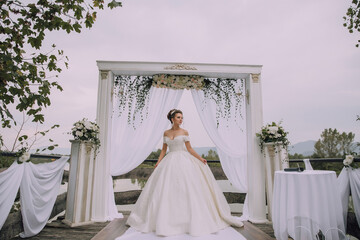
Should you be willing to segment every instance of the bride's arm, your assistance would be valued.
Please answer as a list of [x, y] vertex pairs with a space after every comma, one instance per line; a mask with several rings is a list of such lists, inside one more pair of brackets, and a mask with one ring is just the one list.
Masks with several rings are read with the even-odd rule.
[[207, 160], [201, 157], [192, 147], [190, 143], [190, 141], [186, 141], [185, 144], [186, 147], [189, 153], [193, 155], [193, 156], [201, 161], [205, 164], [207, 163]]
[[157, 162], [155, 166], [155, 168], [157, 167], [160, 162], [164, 157], [166, 153], [167, 149], [167, 144], [164, 143], [159, 157]]

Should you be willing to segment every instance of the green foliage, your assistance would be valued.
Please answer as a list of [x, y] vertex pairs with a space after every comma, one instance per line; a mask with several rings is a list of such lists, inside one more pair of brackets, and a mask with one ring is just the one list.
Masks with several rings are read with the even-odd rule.
[[211, 149], [210, 149], [207, 154], [207, 155], [202, 154], [202, 157], [206, 159], [207, 160], [219, 160], [219, 156], [218, 156], [217, 152]]
[[10, 167], [13, 162], [17, 159], [16, 157], [8, 156], [2, 156], [0, 153], [0, 168], [6, 168]]
[[344, 157], [348, 154], [353, 154], [355, 147], [354, 141], [355, 135], [353, 132], [347, 133], [345, 132], [341, 133], [334, 129], [330, 128], [325, 130], [321, 133], [321, 137], [315, 144], [314, 149], [314, 153], [312, 157], [319, 158], [335, 158], [340, 157], [338, 158]]
[[303, 159], [306, 157], [302, 154], [295, 153], [294, 155], [290, 154], [288, 154], [289, 159]]
[[[203, 89], [205, 100], [209, 99], [213, 100], [216, 104], [216, 112], [217, 126], [219, 126], [219, 119], [221, 118], [226, 119], [228, 122], [233, 113], [235, 117], [235, 122], [237, 119], [237, 115], [243, 117], [240, 110], [244, 99], [242, 92], [244, 92], [244, 79], [239, 79], [205, 78], [204, 81], [204, 85]], [[236, 88], [240, 80], [240, 93], [238, 93]], [[234, 103], [234, 106], [231, 105]]]
[[[360, 1], [358, 0], [352, 0], [352, 2], [349, 8], [347, 9], [346, 16], [343, 17], [344, 21], [344, 22], [343, 26], [347, 28], [350, 33], [352, 33], [355, 31], [356, 31], [360, 32]], [[354, 46], [359, 47], [360, 40], [358, 40], [358, 43]]]
[[[104, 9], [104, 0], [93, 0], [91, 5], [83, 0], [65, 1], [54, 1], [44, 0], [33, 2], [35, 1], [6, 0], [8, 1], [0, 1], [0, 16], [1, 20], [0, 25], [0, 48], [1, 52], [0, 59], [0, 112], [1, 122], [3, 127], [11, 127], [12, 124], [17, 125], [9, 108], [10, 105], [14, 105], [17, 111], [23, 112], [32, 117], [34, 122], [44, 123], [44, 116], [41, 111], [51, 104], [50, 97], [51, 89], [55, 88], [62, 91], [62, 87], [55, 81], [50, 78], [57, 77], [62, 70], [61, 65], [62, 61], [67, 68], [69, 60], [64, 55], [63, 50], [57, 49], [54, 43], [49, 51], [43, 50], [43, 42], [46, 36], [46, 33], [50, 31], [81, 32], [83, 25], [90, 29], [96, 20], [96, 13], [95, 8]], [[107, 5], [110, 9], [121, 5], [122, 4], [114, 0]]]
[[156, 161], [159, 157], [161, 152], [161, 149], [157, 149], [157, 150], [150, 153], [150, 155], [145, 159], [156, 159]]
[[128, 108], [128, 123], [133, 123], [133, 127], [135, 128], [135, 121], [138, 113], [140, 117], [140, 122], [142, 122], [147, 115], [147, 109], [150, 93], [150, 89], [152, 85], [152, 77], [144, 76], [117, 76], [115, 80], [115, 86], [117, 94], [119, 101], [120, 115]]

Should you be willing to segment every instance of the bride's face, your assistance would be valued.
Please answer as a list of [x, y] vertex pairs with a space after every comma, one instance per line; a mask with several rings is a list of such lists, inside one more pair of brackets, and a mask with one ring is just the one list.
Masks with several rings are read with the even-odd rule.
[[176, 125], [181, 125], [183, 121], [183, 117], [181, 113], [176, 113], [173, 119], [173, 124]]

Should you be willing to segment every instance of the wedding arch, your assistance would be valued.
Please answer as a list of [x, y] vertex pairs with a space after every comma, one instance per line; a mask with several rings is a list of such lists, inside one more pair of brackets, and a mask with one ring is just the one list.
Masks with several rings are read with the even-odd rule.
[[[265, 179], [265, 171], [263, 161], [263, 157], [255, 134], [260, 131], [263, 124], [262, 109], [261, 74], [262, 65], [207, 64], [199, 63], [140, 62], [106, 61], [97, 61], [99, 72], [97, 111], [97, 116], [96, 120], [100, 128], [100, 137], [101, 145], [95, 160], [93, 184], [91, 217], [93, 221], [105, 221], [114, 217], [115, 205], [112, 186], [111, 175], [118, 175], [123, 174], [131, 170], [141, 163], [144, 158], [140, 159], [138, 153], [136, 162], [131, 162], [133, 157], [125, 154], [125, 149], [111, 147], [113, 140], [121, 137], [122, 141], [117, 142], [120, 146], [128, 141], [136, 143], [143, 134], [140, 129], [137, 137], [127, 140], [125, 135], [133, 133], [133, 129], [123, 121], [114, 123], [112, 119], [114, 112], [114, 89], [117, 76], [153, 76], [159, 74], [164, 74], [174, 76], [202, 76], [208, 78], [231, 79], [244, 79], [246, 119], [246, 145], [245, 156], [240, 156], [235, 147], [231, 150], [225, 143], [217, 140], [218, 133], [214, 128], [214, 123], [205, 123], [206, 112], [201, 113], [200, 106], [202, 97], [194, 89], [192, 93], [201, 119], [210, 137], [220, 151], [220, 158], [227, 158], [224, 171], [231, 183], [237, 183], [239, 188], [243, 188], [244, 181], [237, 181], [237, 172], [233, 171], [240, 160], [245, 160], [246, 184], [248, 207], [248, 219], [253, 222], [266, 222]], [[160, 117], [164, 119], [164, 113], [178, 104], [182, 92], [178, 90], [164, 90], [153, 88], [151, 104], [156, 106], [161, 105], [162, 110]], [[149, 123], [154, 128], [162, 128], [166, 125], [156, 116], [149, 116]], [[161, 129], [157, 129], [158, 135], [153, 135], [152, 140], [148, 135], [144, 141], [157, 143], [162, 134]], [[117, 156], [122, 154], [126, 155], [126, 159], [119, 163], [114, 160], [114, 154]]]

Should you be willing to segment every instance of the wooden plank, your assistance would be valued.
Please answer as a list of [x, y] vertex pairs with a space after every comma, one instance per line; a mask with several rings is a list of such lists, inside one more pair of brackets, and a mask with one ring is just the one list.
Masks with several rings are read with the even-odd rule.
[[240, 228], [233, 228], [235, 229], [240, 233], [248, 240], [259, 240], [257, 239], [266, 240], [273, 240], [275, 239], [271, 237], [266, 234], [258, 228], [249, 222], [244, 222], [244, 227]]

